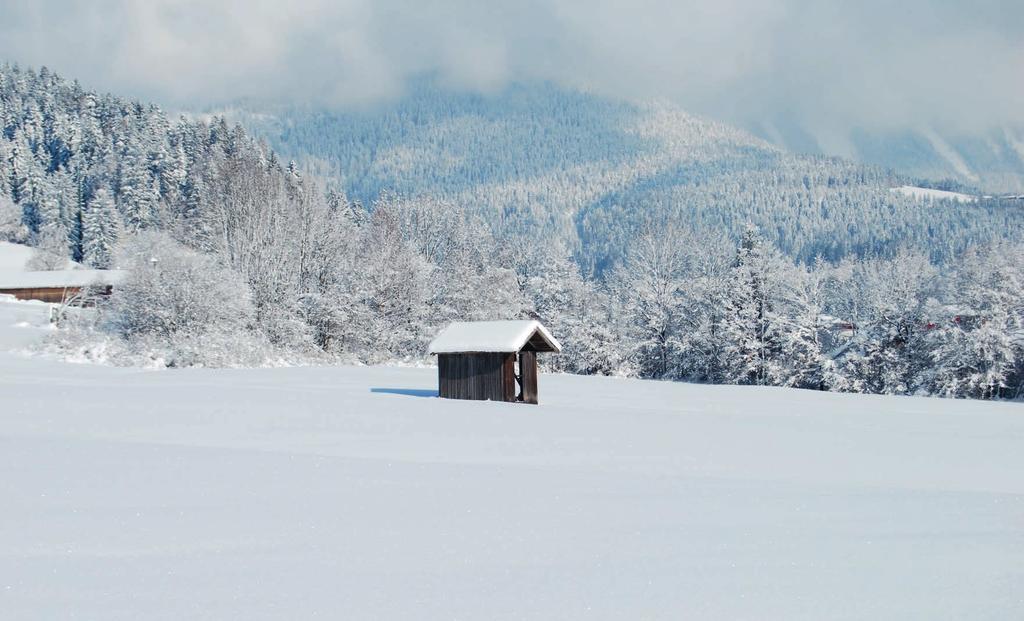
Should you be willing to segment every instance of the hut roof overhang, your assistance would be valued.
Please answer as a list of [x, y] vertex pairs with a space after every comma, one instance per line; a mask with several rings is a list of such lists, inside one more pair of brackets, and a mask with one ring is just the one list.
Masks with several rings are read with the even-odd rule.
[[539, 352], [560, 352], [562, 348], [560, 344], [540, 322], [533, 320], [506, 321], [453, 322], [438, 334], [430, 344], [428, 350], [430, 354], [455, 353], [512, 353], [527, 349]]

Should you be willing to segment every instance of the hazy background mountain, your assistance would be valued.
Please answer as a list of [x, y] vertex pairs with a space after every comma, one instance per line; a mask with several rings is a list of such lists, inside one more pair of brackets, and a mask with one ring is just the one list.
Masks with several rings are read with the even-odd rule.
[[826, 134], [816, 135], [792, 119], [781, 118], [772, 121], [751, 123], [751, 132], [780, 147], [799, 153], [826, 153], [843, 156], [861, 162], [894, 169], [904, 175], [922, 179], [940, 180], [949, 179], [987, 193], [1019, 193], [1024, 191], [1024, 128], [1011, 126], [998, 127], [972, 133], [915, 128], [911, 125], [899, 129], [881, 130], [854, 129], [838, 137]]
[[1016, 235], [1022, 224], [1018, 207], [993, 202], [922, 201], [890, 190], [919, 176], [823, 155], [796, 155], [740, 129], [690, 114], [667, 100], [626, 101], [543, 82], [512, 84], [487, 95], [442, 85], [433, 77], [413, 80], [405, 95], [389, 103], [347, 110], [308, 106], [275, 106], [250, 101], [216, 111], [241, 122], [285, 157], [329, 180], [351, 199], [369, 204], [383, 192], [432, 197], [483, 214], [499, 228], [541, 233], [569, 241], [584, 267], [600, 271], [613, 262], [638, 229], [674, 223], [690, 228], [737, 236], [749, 224], [755, 224], [787, 254], [803, 259], [889, 254], [902, 244], [924, 246], [939, 260], [958, 252], [973, 240]]

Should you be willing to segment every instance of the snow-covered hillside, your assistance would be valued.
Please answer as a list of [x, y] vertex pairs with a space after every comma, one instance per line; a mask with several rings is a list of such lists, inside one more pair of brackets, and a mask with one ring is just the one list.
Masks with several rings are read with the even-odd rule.
[[965, 203], [971, 203], [978, 200], [978, 197], [958, 192], [940, 190], [906, 185], [890, 189], [891, 192], [919, 199], [928, 200], [950, 200]]
[[1024, 451], [1024, 408], [1017, 404], [846, 395], [799, 391], [542, 375], [539, 407], [436, 399], [434, 370], [377, 367], [153, 371], [69, 364], [10, 353], [45, 331], [45, 305], [6, 301], [0, 308], [0, 417], [0, 617], [15, 619], [97, 618], [110, 619], [464, 619], [1009, 619], [1024, 616]]

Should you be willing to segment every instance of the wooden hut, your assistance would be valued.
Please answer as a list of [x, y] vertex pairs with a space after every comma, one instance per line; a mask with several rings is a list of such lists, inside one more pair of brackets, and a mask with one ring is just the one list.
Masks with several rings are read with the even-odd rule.
[[538, 403], [537, 384], [538, 377], [537, 354], [541, 352], [561, 352], [561, 346], [548, 330], [536, 320], [509, 321], [453, 322], [430, 343], [429, 353], [438, 356], [439, 396], [444, 398]]
[[82, 291], [88, 288], [102, 295], [109, 294], [114, 286], [122, 281], [125, 275], [124, 271], [114, 270], [71, 269], [48, 271], [0, 271], [0, 294], [12, 295], [18, 300], [34, 300], [62, 304], [67, 303], [74, 304], [83, 302]]

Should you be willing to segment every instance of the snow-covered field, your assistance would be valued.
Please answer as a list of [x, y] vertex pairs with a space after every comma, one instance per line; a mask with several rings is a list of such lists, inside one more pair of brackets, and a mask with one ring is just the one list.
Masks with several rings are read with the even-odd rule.
[[[0, 363], [0, 619], [31, 619], [1000, 619], [1024, 619], [1024, 407], [1017, 405], [543, 375], [540, 384], [541, 406], [446, 401], [434, 398], [435, 376], [430, 369], [344, 368], [149, 371], [69, 364], [2, 351]], [[19, 349], [45, 332], [46, 306], [0, 301], [0, 349]]]

